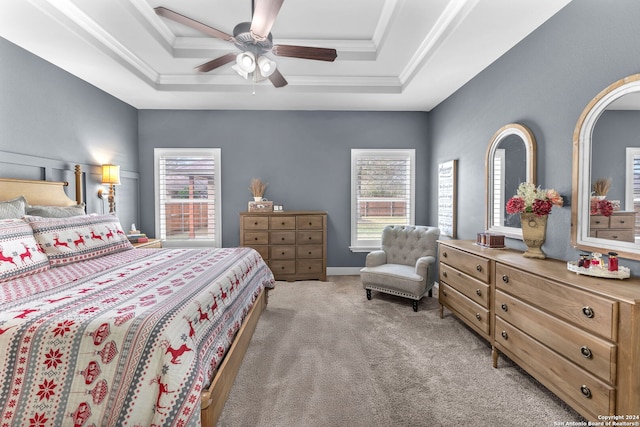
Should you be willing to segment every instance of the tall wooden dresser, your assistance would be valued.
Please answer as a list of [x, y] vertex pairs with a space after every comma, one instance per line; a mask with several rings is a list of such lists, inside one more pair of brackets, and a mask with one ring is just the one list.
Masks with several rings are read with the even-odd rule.
[[320, 211], [281, 211], [277, 212], [240, 212], [240, 245], [255, 248], [269, 266], [277, 280], [319, 280], [326, 281], [326, 247], [327, 213]]
[[471, 241], [452, 241], [439, 241], [439, 296], [441, 305], [450, 311], [491, 343], [493, 351], [493, 363], [496, 368], [500, 351], [506, 355], [590, 421], [603, 422], [601, 416], [613, 415], [622, 416], [619, 420], [638, 422], [637, 418], [626, 418], [640, 415], [640, 279], [634, 278], [624, 280], [604, 279], [576, 274], [567, 270], [566, 262], [552, 259], [541, 260], [524, 258], [521, 252], [508, 249], [491, 249], [478, 246]]

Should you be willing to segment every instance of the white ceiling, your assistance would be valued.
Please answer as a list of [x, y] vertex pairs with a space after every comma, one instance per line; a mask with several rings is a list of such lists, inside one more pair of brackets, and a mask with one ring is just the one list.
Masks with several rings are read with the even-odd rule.
[[238, 49], [231, 43], [216, 39], [156, 15], [153, 8], [163, 6], [227, 33], [239, 22], [251, 20], [251, 0], [1, 0], [0, 5], [0, 36], [12, 42], [139, 109], [342, 110], [381, 110], [430, 111], [571, 1], [564, 0], [285, 0], [272, 29], [274, 43], [335, 48], [339, 54], [335, 62], [276, 57], [278, 69], [290, 84], [276, 90], [269, 81], [254, 83], [242, 79], [227, 65], [205, 74], [194, 72], [193, 67]]

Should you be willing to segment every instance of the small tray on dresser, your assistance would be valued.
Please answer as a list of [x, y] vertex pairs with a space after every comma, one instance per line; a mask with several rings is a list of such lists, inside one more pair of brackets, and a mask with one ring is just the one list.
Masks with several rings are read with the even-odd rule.
[[567, 264], [567, 270], [580, 274], [596, 277], [618, 279], [625, 279], [630, 277], [630, 269], [626, 267], [619, 266], [618, 271], [609, 271], [605, 268], [597, 268], [593, 269], [581, 267], [579, 267], [576, 261], [568, 261]]

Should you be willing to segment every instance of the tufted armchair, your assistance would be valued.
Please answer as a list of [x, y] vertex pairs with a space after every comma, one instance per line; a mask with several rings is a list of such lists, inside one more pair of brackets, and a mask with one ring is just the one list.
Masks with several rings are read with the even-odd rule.
[[434, 274], [437, 249], [437, 242], [440, 232], [438, 228], [425, 226], [396, 226], [392, 225], [384, 228], [382, 235], [382, 243], [381, 250], [372, 251], [366, 256], [366, 267], [360, 270], [361, 279], [363, 286], [366, 291], [367, 299], [371, 300], [371, 291], [373, 290], [403, 297], [413, 299], [413, 310], [417, 311], [419, 300], [426, 294], [432, 295], [432, 289], [435, 279]]

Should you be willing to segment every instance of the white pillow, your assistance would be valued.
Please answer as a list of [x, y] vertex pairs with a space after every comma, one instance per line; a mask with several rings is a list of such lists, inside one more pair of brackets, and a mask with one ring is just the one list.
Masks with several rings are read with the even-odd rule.
[[0, 202], [0, 219], [4, 219], [21, 218], [26, 214], [26, 208], [27, 204], [26, 199], [22, 196], [6, 201]]

